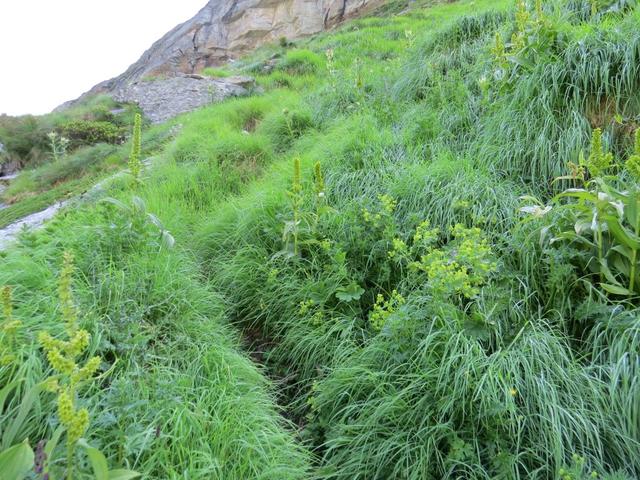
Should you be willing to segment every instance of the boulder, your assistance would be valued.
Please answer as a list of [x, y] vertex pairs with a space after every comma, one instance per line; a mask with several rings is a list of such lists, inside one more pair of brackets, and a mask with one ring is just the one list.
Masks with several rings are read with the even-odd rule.
[[181, 114], [212, 103], [218, 102], [230, 96], [241, 96], [249, 94], [255, 85], [252, 77], [231, 77], [223, 79], [214, 79], [188, 74], [150, 81], [140, 81], [121, 88], [114, 92], [113, 96], [116, 101], [138, 104], [146, 117], [150, 119], [152, 123], [160, 123]]

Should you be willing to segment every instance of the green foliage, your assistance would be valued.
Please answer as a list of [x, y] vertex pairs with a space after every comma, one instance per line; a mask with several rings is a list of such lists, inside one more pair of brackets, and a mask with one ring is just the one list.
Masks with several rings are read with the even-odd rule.
[[325, 63], [322, 57], [314, 52], [306, 49], [295, 49], [287, 51], [287, 52], [278, 66], [279, 69], [293, 75], [301, 75], [314, 74], [319, 72], [325, 68]]
[[105, 143], [116, 144], [121, 142], [124, 137], [122, 130], [116, 125], [110, 122], [104, 121], [72, 120], [61, 125], [60, 130], [63, 136], [69, 139], [72, 148], [76, 148], [83, 146], [93, 145], [99, 143]]
[[225, 78], [231, 76], [231, 74], [227, 69], [221, 68], [208, 67], [202, 70], [202, 74], [209, 77], [218, 78]]
[[[614, 158], [612, 153], [603, 151], [601, 130], [597, 129], [593, 132], [589, 157], [585, 160], [582, 154], [578, 165], [571, 164], [572, 174], [569, 178], [583, 184], [583, 188], [571, 188], [558, 195], [554, 200], [565, 214], [545, 227], [544, 233], [552, 235], [551, 242], [568, 241], [584, 253], [580, 256], [585, 277], [596, 283], [606, 292], [613, 295], [634, 296], [640, 291], [640, 279], [637, 267], [640, 244], [640, 192], [632, 173], [630, 185], [618, 184], [615, 177], [607, 175], [612, 167]], [[544, 210], [528, 211], [542, 216], [548, 212], [550, 207]], [[633, 154], [626, 162], [633, 169]], [[574, 202], [564, 203], [565, 199], [572, 199]]]
[[[74, 302], [84, 314], [78, 323], [92, 333], [85, 356], [100, 356], [105, 373], [85, 387], [75, 409], [87, 408], [92, 419], [78, 476], [103, 476], [111, 463], [139, 471], [145, 478], [302, 479], [521, 479], [582, 478], [596, 472], [603, 478], [636, 478], [640, 473], [640, 375], [636, 213], [640, 146], [637, 74], [639, 9], [627, 2], [602, 2], [593, 16], [588, 1], [529, 2], [464, 0], [428, 2], [426, 9], [398, 1], [367, 17], [300, 41], [287, 51], [276, 42], [233, 64], [233, 71], [253, 71], [264, 94], [228, 100], [185, 115], [165, 127], [181, 126], [173, 143], [159, 152], [164, 130], [145, 130], [144, 153], [157, 153], [134, 197], [120, 176], [101, 186], [106, 201], [78, 204], [37, 233], [25, 233], [1, 256], [0, 283], [13, 286], [13, 316], [23, 323], [12, 342], [21, 362], [0, 368], [2, 450], [30, 440], [47, 439], [44, 469], [62, 469], [55, 402], [41, 393], [47, 365], [32, 336], [42, 329], [65, 341], [51, 268], [65, 249], [75, 251]], [[40, 187], [40, 167], [8, 187], [24, 197], [2, 215], [30, 204], [25, 197]], [[129, 144], [91, 165], [96, 170], [124, 163]], [[88, 120], [122, 122], [99, 102]], [[76, 151], [49, 172], [53, 176], [82, 151]]]

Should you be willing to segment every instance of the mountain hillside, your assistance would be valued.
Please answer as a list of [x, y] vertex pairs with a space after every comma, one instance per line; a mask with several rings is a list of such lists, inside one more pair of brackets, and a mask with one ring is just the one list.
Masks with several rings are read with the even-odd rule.
[[89, 97], [67, 113], [22, 121], [5, 146], [8, 152], [23, 152], [44, 124], [76, 143], [25, 168], [0, 194], [9, 205], [0, 211], [0, 223], [60, 195], [73, 200], [40, 230], [23, 230], [0, 254], [0, 479], [426, 480], [631, 480], [640, 478], [640, 4], [634, 0], [424, 0], [420, 2], [387, 2], [368, 15], [305, 38], [270, 43], [214, 70], [219, 77], [253, 76], [256, 88], [157, 124], [107, 97]]
[[263, 44], [281, 39], [294, 39], [320, 32], [340, 22], [381, 4], [381, 0], [210, 0], [193, 18], [173, 29], [155, 43], [122, 75], [97, 85], [91, 92], [113, 91], [144, 78], [179, 73], [196, 73], [207, 67], [215, 66], [253, 50]]

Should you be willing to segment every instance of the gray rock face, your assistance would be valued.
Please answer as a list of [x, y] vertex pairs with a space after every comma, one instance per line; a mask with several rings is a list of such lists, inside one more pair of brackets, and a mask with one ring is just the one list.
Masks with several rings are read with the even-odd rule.
[[381, 4], [385, 0], [209, 0], [206, 6], [190, 20], [176, 27], [160, 39], [120, 76], [102, 83], [93, 88], [91, 93], [112, 92], [144, 78], [179, 73], [195, 73], [208, 66], [215, 66], [249, 51], [265, 43], [277, 40], [282, 37], [293, 39], [320, 32], [347, 18], [352, 17]]
[[154, 123], [160, 123], [181, 114], [209, 104], [217, 102], [229, 96], [242, 96], [249, 93], [254, 83], [251, 77], [231, 77], [223, 79], [211, 79], [196, 75], [181, 75], [165, 79], [150, 81], [141, 81], [122, 87], [113, 93], [114, 99], [121, 102], [129, 102], [138, 103], [146, 117]]

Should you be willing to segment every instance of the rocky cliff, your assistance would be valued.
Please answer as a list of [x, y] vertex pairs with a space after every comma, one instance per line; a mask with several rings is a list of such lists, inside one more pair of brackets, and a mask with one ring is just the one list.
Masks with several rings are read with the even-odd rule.
[[385, 0], [211, 0], [192, 19], [176, 27], [155, 43], [122, 75], [97, 85], [91, 92], [112, 92], [146, 77], [179, 73], [195, 73], [208, 66], [218, 65], [266, 43], [282, 38], [293, 39], [320, 32], [349, 17], [381, 4]]

